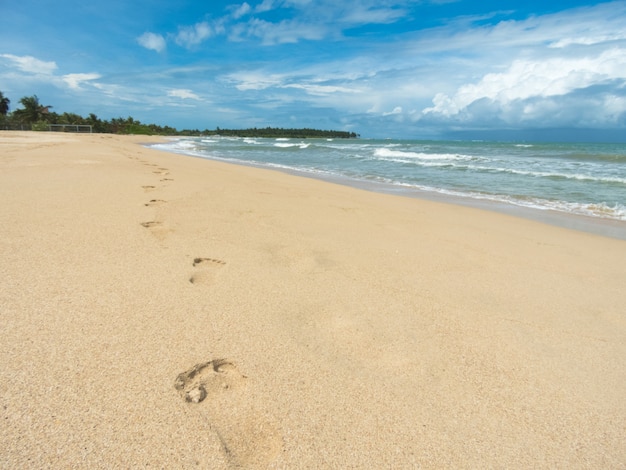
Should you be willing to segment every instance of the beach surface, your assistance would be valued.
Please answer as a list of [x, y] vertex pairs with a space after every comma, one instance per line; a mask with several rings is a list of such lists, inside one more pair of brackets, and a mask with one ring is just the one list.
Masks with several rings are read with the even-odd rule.
[[156, 137], [20, 132], [0, 132], [0, 468], [12, 468], [626, 468], [626, 242], [482, 210], [369, 192], [277, 172], [176, 155], [140, 146]]

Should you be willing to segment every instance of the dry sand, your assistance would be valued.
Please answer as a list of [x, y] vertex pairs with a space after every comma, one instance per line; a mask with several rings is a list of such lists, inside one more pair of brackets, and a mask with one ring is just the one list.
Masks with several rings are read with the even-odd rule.
[[141, 147], [146, 137], [0, 132], [0, 468], [11, 468], [343, 468], [626, 468], [626, 242], [484, 211], [362, 191], [280, 173], [174, 155]]

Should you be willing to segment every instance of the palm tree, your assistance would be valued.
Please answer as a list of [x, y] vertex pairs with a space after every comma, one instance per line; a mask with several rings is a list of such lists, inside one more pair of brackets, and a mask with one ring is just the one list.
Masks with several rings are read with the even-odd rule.
[[15, 110], [13, 114], [20, 122], [27, 123], [33, 123], [44, 120], [49, 111], [52, 106], [47, 106], [41, 105], [37, 96], [34, 95], [29, 97], [24, 97], [20, 99], [23, 109]]
[[5, 116], [7, 115], [9, 108], [10, 101], [9, 98], [5, 97], [1, 91], [0, 92], [0, 115]]

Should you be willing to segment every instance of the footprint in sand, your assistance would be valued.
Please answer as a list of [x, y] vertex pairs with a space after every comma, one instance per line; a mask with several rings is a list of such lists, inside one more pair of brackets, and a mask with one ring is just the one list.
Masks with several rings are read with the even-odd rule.
[[216, 359], [198, 364], [177, 376], [174, 386], [184, 401], [198, 407], [194, 408], [205, 417], [207, 424], [220, 440], [225, 457], [232, 466], [238, 468], [264, 468], [277, 457], [281, 451], [283, 444], [282, 438], [276, 425], [272, 423], [272, 419], [265, 417], [254, 409], [254, 399], [246, 393], [247, 377], [240, 373], [236, 365], [227, 359]]
[[204, 363], [198, 364], [186, 371], [178, 375], [175, 382], [175, 387], [187, 402], [195, 403], [199, 403], [209, 396], [213, 397], [217, 394], [229, 389], [242, 385], [247, 378], [239, 372], [234, 364], [225, 359], [216, 359]]
[[158, 206], [163, 204], [167, 202], [164, 200], [157, 199], [153, 199], [149, 201], [150, 202], [143, 204], [148, 207], [153, 206]]
[[163, 182], [166, 181], [175, 181], [171, 178], [165, 178], [163, 179], [159, 180]]
[[214, 278], [217, 272], [216, 270], [224, 266], [226, 262], [218, 259], [210, 258], [201, 258], [199, 257], [194, 259], [193, 266], [196, 269], [189, 279], [189, 282], [193, 284], [199, 284], [211, 282]]
[[161, 225], [162, 225], [162, 223], [158, 221], [147, 221], [149, 222], [145, 222], [141, 223], [142, 226], [148, 228], [157, 227]]
[[165, 228], [163, 222], [159, 221], [147, 221], [149, 222], [144, 222], [140, 224], [144, 227], [150, 230], [151, 234], [159, 240], [163, 242], [171, 231], [171, 229]]
[[145, 185], [141, 187], [147, 192], [151, 191], [155, 189], [156, 189], [156, 187], [152, 185]]

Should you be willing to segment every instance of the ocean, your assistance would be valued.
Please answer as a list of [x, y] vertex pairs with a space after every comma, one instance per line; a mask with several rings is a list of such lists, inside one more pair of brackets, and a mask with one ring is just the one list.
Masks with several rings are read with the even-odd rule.
[[626, 144], [536, 143], [518, 143], [471, 141], [375, 140], [363, 139], [279, 139], [212, 137], [175, 138], [152, 147], [176, 153], [240, 164], [271, 168], [370, 190], [468, 205], [513, 214], [567, 227], [626, 239]]

